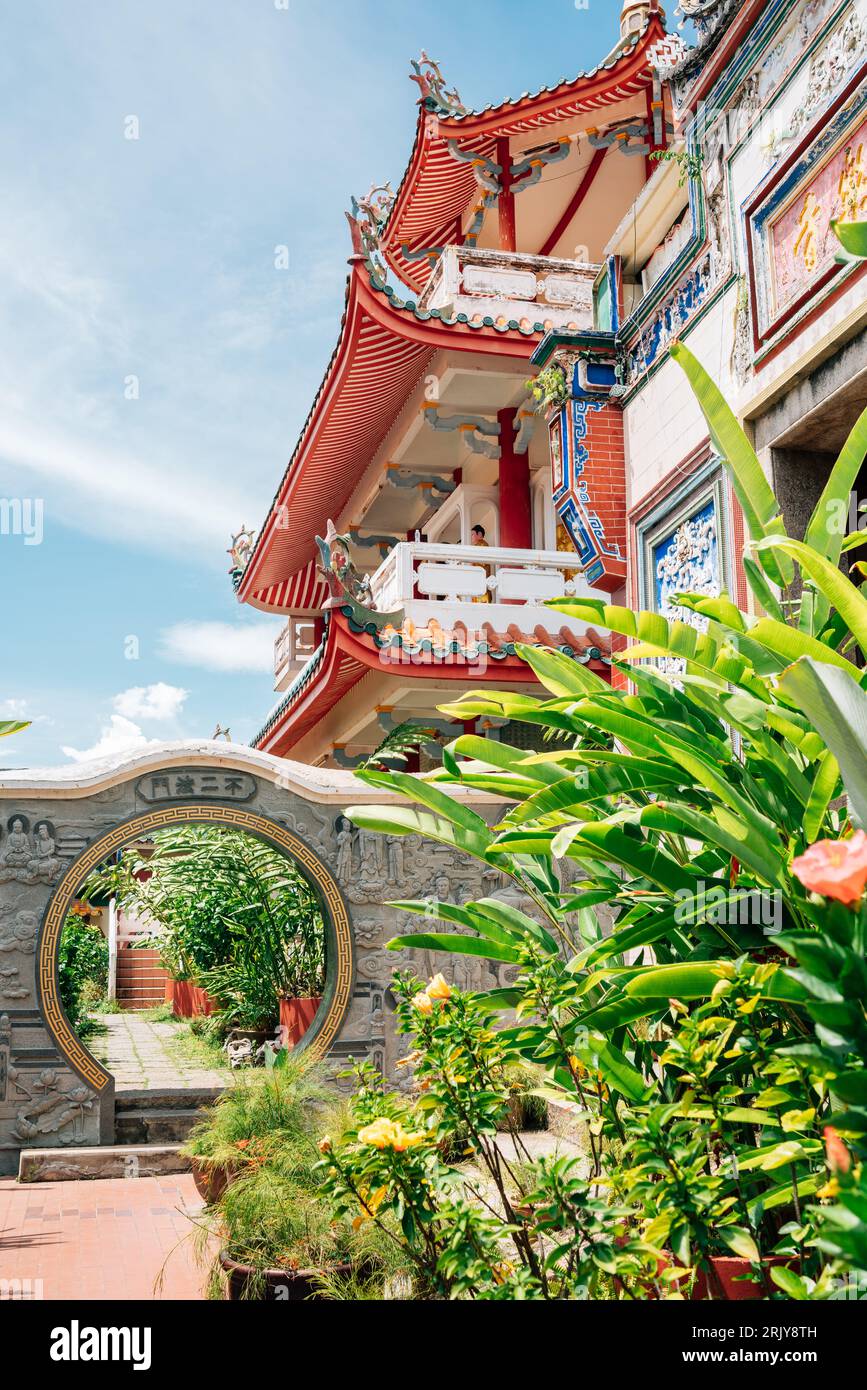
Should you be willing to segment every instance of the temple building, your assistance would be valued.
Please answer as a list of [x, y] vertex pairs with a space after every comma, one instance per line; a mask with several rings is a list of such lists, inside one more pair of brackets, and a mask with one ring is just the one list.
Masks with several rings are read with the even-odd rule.
[[[863, 164], [867, 0], [682, 0], [677, 13], [689, 42], [667, 26], [659, 0], [623, 4], [619, 36], [597, 67], [569, 81], [477, 110], [469, 109], [426, 53], [412, 66], [419, 110], [409, 163], [396, 190], [382, 184], [352, 203], [346, 305], [336, 348], [259, 536], [235, 538], [232, 575], [240, 601], [287, 618], [275, 654], [277, 703], [254, 741], [263, 750], [317, 764], [353, 766], [407, 718], [455, 734], [436, 706], [480, 686], [539, 694], [521, 645], [547, 645], [611, 678], [612, 642], [604, 629], [562, 621], [544, 600], [576, 593], [673, 613], [672, 595], [687, 588], [747, 597], [741, 566], [743, 519], [688, 383], [667, 350], [676, 337], [686, 342], [719, 384], [753, 437], [794, 532], [802, 525], [867, 388], [863, 265], [836, 260], [832, 218], [867, 216], [867, 176]], [[503, 725], [483, 732], [521, 744], [527, 726]]]

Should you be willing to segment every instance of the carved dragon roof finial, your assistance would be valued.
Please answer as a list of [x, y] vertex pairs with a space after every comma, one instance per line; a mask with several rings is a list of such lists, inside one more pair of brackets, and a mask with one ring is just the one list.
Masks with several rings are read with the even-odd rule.
[[430, 111], [445, 115], [458, 115], [465, 114], [467, 109], [456, 89], [447, 90], [446, 83], [438, 62], [431, 59], [423, 49], [418, 60], [412, 60], [413, 71], [410, 75], [411, 80], [417, 83], [421, 94], [420, 100]]
[[347, 213], [353, 240], [354, 253], [363, 257], [367, 261], [371, 273], [379, 284], [385, 284], [388, 275], [381, 255], [380, 237], [394, 202], [395, 195], [390, 182], [378, 185], [372, 185], [366, 194], [358, 199], [351, 197], [351, 211]]
[[231, 537], [231, 542], [226, 553], [230, 555], [231, 563], [228, 573], [232, 576], [234, 589], [237, 589], [253, 550], [256, 533], [242, 525], [240, 530]]

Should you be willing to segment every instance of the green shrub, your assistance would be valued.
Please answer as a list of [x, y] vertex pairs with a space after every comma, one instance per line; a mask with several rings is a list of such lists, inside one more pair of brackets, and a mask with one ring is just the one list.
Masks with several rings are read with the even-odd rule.
[[88, 922], [77, 913], [69, 913], [61, 933], [58, 955], [58, 971], [60, 995], [63, 1006], [75, 1031], [83, 1035], [93, 1027], [87, 1009], [104, 996], [107, 992], [109, 955], [108, 944], [98, 926]]

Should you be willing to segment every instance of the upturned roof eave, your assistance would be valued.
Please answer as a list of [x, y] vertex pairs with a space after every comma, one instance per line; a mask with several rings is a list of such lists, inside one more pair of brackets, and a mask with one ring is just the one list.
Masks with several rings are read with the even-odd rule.
[[[406, 238], [401, 232], [401, 224], [413, 199], [425, 161], [425, 151], [432, 121], [436, 123], [436, 131], [441, 138], [482, 139], [493, 140], [518, 118], [529, 121], [549, 116], [576, 99], [582, 86], [586, 87], [585, 99], [605, 92], [640, 73], [647, 48], [665, 34], [665, 24], [659, 13], [652, 13], [644, 31], [611, 59], [569, 81], [564, 80], [555, 86], [460, 115], [437, 114], [420, 101], [413, 148], [381, 234], [382, 251], [387, 263], [397, 276], [405, 279], [407, 270], [398, 253]], [[420, 268], [413, 287], [419, 289], [428, 275]]]
[[[371, 264], [362, 257], [352, 257], [341, 332], [291, 458], [281, 480], [238, 587], [238, 601], [249, 602], [252, 596], [272, 581], [261, 581], [262, 568], [273, 540], [277, 515], [287, 510], [290, 522], [293, 491], [303, 484], [305, 463], [315, 446], [317, 434], [324, 428], [342, 381], [351, 366], [363, 316], [367, 315], [401, 340], [417, 342], [422, 349], [460, 351], [498, 355], [528, 362], [534, 347], [546, 330], [540, 321], [523, 330], [513, 321], [499, 327], [491, 320], [473, 323], [463, 314], [447, 316], [436, 310], [420, 311], [412, 300], [403, 301], [392, 288], [376, 284], [371, 273]], [[314, 554], [314, 535], [309, 536], [308, 554], [298, 563], [303, 563]], [[387, 433], [391, 420], [383, 421], [382, 438]]]

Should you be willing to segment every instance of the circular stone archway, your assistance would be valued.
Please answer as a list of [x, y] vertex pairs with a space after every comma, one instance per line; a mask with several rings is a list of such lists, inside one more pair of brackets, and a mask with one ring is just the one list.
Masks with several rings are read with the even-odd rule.
[[336, 880], [312, 849], [292, 832], [267, 817], [239, 807], [192, 803], [165, 807], [134, 815], [95, 839], [64, 872], [47, 906], [37, 944], [36, 963], [37, 997], [48, 1032], [59, 1053], [81, 1080], [95, 1091], [104, 1091], [114, 1080], [74, 1033], [59, 996], [58, 955], [62, 928], [75, 897], [87, 875], [113, 853], [140, 837], [170, 826], [201, 824], [219, 826], [252, 834], [281, 850], [294, 862], [319, 898], [326, 937], [326, 990], [314, 1021], [298, 1046], [324, 1056], [339, 1033], [350, 1003], [353, 973], [352, 935], [348, 913]]
[[392, 794], [360, 784], [348, 771], [310, 767], [226, 742], [203, 741], [156, 745], [99, 762], [45, 770], [8, 770], [0, 774], [0, 1175], [17, 1171], [21, 1149], [61, 1149], [114, 1143], [114, 1081], [73, 1032], [60, 1004], [57, 975], [58, 942], [66, 912], [86, 873], [133, 837], [162, 827], [187, 823], [221, 825], [255, 834], [289, 855], [317, 892], [328, 937], [327, 992], [304, 1044], [320, 1054], [331, 1084], [347, 1091], [353, 1083], [341, 1075], [350, 1062], [367, 1061], [398, 1085], [407, 1085], [407, 1070], [397, 1067], [403, 1048], [393, 1024], [389, 986], [394, 968], [411, 968], [422, 974], [441, 969], [463, 988], [479, 989], [507, 983], [501, 967], [468, 957], [446, 958], [415, 949], [395, 956], [386, 946], [406, 920], [389, 902], [428, 896], [457, 903], [505, 891], [496, 869], [482, 866], [448, 845], [413, 836], [380, 835], [352, 827], [342, 813], [348, 805], [392, 803]]

